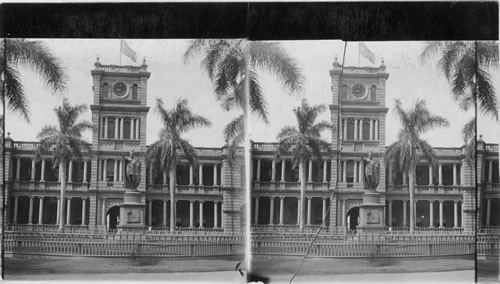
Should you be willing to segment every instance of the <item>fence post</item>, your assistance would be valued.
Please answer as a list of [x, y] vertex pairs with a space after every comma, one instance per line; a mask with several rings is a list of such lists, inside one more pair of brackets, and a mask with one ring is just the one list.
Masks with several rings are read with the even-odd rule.
[[194, 244], [190, 244], [190, 248], [189, 255], [192, 256], [194, 255]]
[[429, 245], [428, 250], [428, 255], [431, 256], [432, 254], [432, 243], [427, 244]]

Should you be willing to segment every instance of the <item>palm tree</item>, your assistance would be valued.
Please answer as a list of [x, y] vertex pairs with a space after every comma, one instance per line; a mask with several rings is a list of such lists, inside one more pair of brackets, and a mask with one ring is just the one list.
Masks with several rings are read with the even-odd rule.
[[498, 120], [498, 103], [495, 94], [495, 89], [492, 83], [490, 70], [498, 68], [499, 55], [498, 52], [498, 42], [492, 41], [476, 41], [472, 42], [460, 41], [452, 41], [448, 42], [429, 42], [420, 56], [422, 64], [426, 62], [430, 59], [437, 55], [441, 56], [436, 66], [445, 76], [447, 80], [451, 85], [453, 98], [460, 102], [460, 106], [465, 110], [478, 104], [480, 109], [483, 113], [487, 114]]
[[91, 123], [87, 121], [83, 121], [77, 122], [78, 117], [88, 109], [85, 105], [70, 105], [67, 99], [64, 99], [62, 105], [54, 109], [59, 122], [58, 126], [44, 126], [38, 135], [40, 143], [37, 153], [37, 159], [42, 154], [52, 150], [54, 169], [58, 164], [59, 170], [59, 175], [61, 183], [59, 221], [59, 229], [62, 230], [65, 223], [64, 216], [64, 202], [66, 186], [66, 164], [71, 160], [81, 160], [83, 151], [91, 152], [91, 145], [82, 139], [82, 132], [86, 130], [91, 130], [93, 127]]
[[[267, 42], [255, 42], [242, 39], [199, 39], [193, 40], [183, 56], [186, 64], [196, 55], [203, 53], [204, 57], [201, 63], [201, 67], [207, 74], [214, 86], [216, 98], [220, 103], [224, 110], [245, 109], [245, 80], [248, 79], [249, 107], [250, 111], [268, 124], [268, 113], [265, 98], [259, 80], [258, 71], [264, 71], [272, 74], [282, 83], [282, 87], [292, 94], [302, 91], [304, 78], [294, 59], [289, 56], [279, 43]], [[242, 134], [243, 126], [234, 133], [233, 138]], [[241, 117], [237, 117], [229, 124], [238, 125]], [[225, 130], [225, 141], [231, 140], [231, 136]]]
[[305, 206], [305, 188], [306, 184], [305, 169], [305, 162], [312, 159], [321, 160], [320, 148], [328, 148], [328, 142], [321, 138], [321, 134], [324, 130], [328, 130], [332, 128], [331, 124], [326, 121], [315, 122], [319, 114], [326, 110], [325, 105], [316, 105], [310, 106], [304, 98], [301, 105], [293, 110], [297, 120], [298, 127], [292, 126], [283, 127], [277, 137], [279, 143], [275, 157], [279, 160], [285, 155], [287, 151], [291, 150], [293, 155], [292, 160], [294, 169], [299, 165], [300, 187], [301, 185], [300, 197], [299, 228], [302, 232], [304, 228]]
[[389, 146], [386, 151], [386, 162], [407, 173], [409, 180], [410, 214], [410, 232], [414, 232], [415, 222], [415, 213], [414, 194], [416, 166], [420, 158], [424, 158], [432, 164], [435, 163], [436, 157], [431, 146], [424, 140], [420, 139], [421, 134], [436, 127], [446, 127], [450, 124], [446, 119], [438, 115], [432, 114], [427, 108], [424, 100], [418, 100], [413, 108], [407, 111], [403, 109], [400, 100], [395, 100], [395, 106], [394, 110], [402, 123], [402, 128], [398, 134], [398, 140]]
[[169, 174], [170, 204], [170, 231], [174, 233], [176, 216], [175, 203], [176, 167], [182, 157], [187, 158], [193, 165], [196, 161], [197, 157], [196, 152], [192, 145], [186, 140], [181, 137], [185, 132], [199, 126], [211, 126], [209, 120], [202, 116], [193, 113], [189, 107], [186, 99], [181, 99], [177, 100], [176, 105], [171, 109], [166, 110], [161, 99], [157, 99], [155, 111], [160, 115], [164, 127], [160, 131], [159, 136], [159, 140], [150, 145], [146, 152], [148, 160], [158, 165], [161, 169]]
[[26, 98], [21, 80], [21, 74], [18, 67], [26, 67], [36, 72], [41, 78], [46, 85], [56, 92], [64, 89], [66, 78], [62, 67], [59, 61], [44, 44], [38, 41], [30, 41], [22, 39], [4, 39], [0, 45], [0, 69], [2, 73], [1, 80], [1, 88], [2, 101], [5, 99], [7, 107], [11, 110], [20, 114], [28, 123], [30, 118], [29, 105]]

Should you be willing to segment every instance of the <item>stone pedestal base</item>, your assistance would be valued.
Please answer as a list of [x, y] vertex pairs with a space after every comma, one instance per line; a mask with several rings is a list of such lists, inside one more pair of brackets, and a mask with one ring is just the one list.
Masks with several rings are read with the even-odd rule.
[[385, 221], [384, 219], [385, 205], [380, 203], [380, 193], [374, 192], [365, 192], [363, 198], [363, 202], [360, 208], [359, 214], [360, 218], [360, 223], [357, 229], [359, 234], [365, 235], [370, 234], [382, 234], [385, 230]]
[[128, 233], [137, 233], [142, 232], [146, 229], [145, 224], [145, 205], [141, 201], [142, 193], [135, 191], [126, 191], [124, 194], [124, 200], [123, 204], [120, 209], [120, 224], [117, 226], [119, 234]]

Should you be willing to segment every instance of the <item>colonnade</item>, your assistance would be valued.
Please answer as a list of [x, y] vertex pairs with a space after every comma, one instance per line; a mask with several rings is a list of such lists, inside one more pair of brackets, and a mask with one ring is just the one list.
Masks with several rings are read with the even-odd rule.
[[[140, 139], [140, 118], [120, 117], [108, 116], [104, 116], [100, 118], [101, 122], [101, 126], [103, 126], [100, 137], [106, 139], [110, 138], [113, 139], [129, 139], [136, 140]], [[130, 120], [130, 136], [126, 138], [124, 136], [124, 120]], [[108, 137], [110, 136], [108, 132], [110, 123], [114, 123], [114, 133], [113, 137]]]
[[[70, 160], [67, 164], [68, 176], [67, 174], [66, 181], [69, 182], [73, 182], [72, 178], [73, 174], [73, 167], [74, 161]], [[46, 175], [46, 159], [42, 159], [41, 162], [40, 177], [39, 181], [44, 182]], [[89, 182], [87, 173], [88, 169], [89, 160], [83, 160], [83, 182]], [[32, 158], [31, 161], [31, 172], [30, 181], [35, 181], [36, 173], [36, 159]], [[21, 165], [21, 160], [20, 156], [17, 160], [15, 174], [15, 180], [20, 181]], [[60, 181], [60, 175], [58, 175], [58, 181]]]
[[[221, 224], [219, 224], [219, 211], [222, 212], [222, 201], [216, 200], [211, 201], [203, 200], [189, 200], [189, 228], [195, 228], [194, 221], [195, 221], [194, 214], [194, 210], [195, 202], [199, 201], [198, 202], [199, 216], [200, 223], [198, 228], [204, 228], [203, 222], [204, 218], [204, 212], [203, 207], [205, 202], [213, 202], [213, 216], [214, 224], [213, 229], [220, 228]], [[167, 214], [167, 205], [171, 200], [162, 200], [162, 220], [163, 220], [162, 224], [165, 228], [167, 225], [167, 220], [169, 220]], [[153, 199], [147, 200], [148, 208], [148, 221], [147, 225], [150, 226], [152, 225], [153, 213]], [[182, 200], [176, 200], [177, 202]]]
[[[444, 228], [444, 202], [449, 200], [428, 200], [429, 206], [429, 228], [434, 228], [434, 213], [438, 214], [439, 228]], [[458, 209], [458, 205], [463, 201], [457, 200], [453, 200], [453, 228], [460, 228], [458, 218], [459, 214]], [[408, 227], [408, 216], [409, 200], [401, 200], [403, 205], [402, 220], [403, 218], [403, 227]], [[396, 200], [387, 200], [386, 206], [388, 210], [387, 215], [387, 223], [391, 226], [393, 219], [393, 202]], [[434, 212], [434, 203], [438, 201], [438, 212]], [[417, 201], [413, 201], [415, 202], [415, 211]], [[418, 201], [423, 201], [422, 199]]]
[[[346, 140], [351, 140], [351, 139], [347, 137], [348, 129], [348, 124], [353, 121], [353, 128], [354, 136], [352, 140], [358, 141], [360, 140], [377, 141], [379, 140], [379, 127], [380, 121], [378, 120], [363, 118], [342, 118], [343, 133], [342, 137]], [[369, 130], [367, 139], [364, 139], [363, 131], [363, 127], [365, 127], [368, 126]], [[367, 122], [365, 126], [363, 125]]]
[[[270, 197], [257, 197], [253, 198], [254, 200], [253, 224], [259, 224], [259, 215], [261, 208], [260, 209], [259, 199], [264, 198], [269, 198], [270, 202], [269, 207], [269, 222], [266, 224], [274, 225], [274, 216], [275, 206], [279, 206], [279, 223], [276, 225], [284, 225], [285, 203], [285, 196], [272, 196]], [[311, 218], [312, 198], [322, 198], [322, 220], [324, 220], [326, 216], [327, 208], [327, 201], [328, 197], [306, 197], [307, 204], [306, 221], [306, 225], [311, 225]], [[296, 223], [298, 226], [300, 218], [301, 206], [300, 197], [296, 197], [297, 201]], [[279, 203], [275, 205], [275, 199], [279, 199]], [[266, 210], [267, 208], [263, 208], [261, 209]]]
[[[280, 179], [276, 181], [276, 166], [277, 160], [272, 158], [271, 175], [271, 182], [286, 182], [285, 177], [287, 160], [281, 160], [281, 168]], [[313, 176], [313, 170], [312, 172], [313, 165], [313, 161], [309, 159], [308, 164], [307, 182], [312, 182]], [[257, 164], [256, 169], [256, 181], [261, 181], [261, 163], [262, 159], [256, 159]], [[321, 182], [327, 183], [327, 171], [328, 161], [324, 159], [322, 168], [323, 174], [323, 181]], [[303, 165], [299, 165], [299, 171], [302, 166]], [[301, 177], [299, 176], [299, 182]]]

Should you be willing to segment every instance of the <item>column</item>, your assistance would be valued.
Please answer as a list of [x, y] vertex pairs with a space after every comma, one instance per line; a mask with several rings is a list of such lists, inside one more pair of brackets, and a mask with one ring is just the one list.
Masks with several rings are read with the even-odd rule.
[[130, 137], [131, 139], [135, 139], [135, 119], [133, 118], [131, 118], [130, 128], [131, 127], [130, 133]]
[[202, 186], [203, 186], [203, 164], [200, 163], [199, 166], [199, 185]]
[[433, 185], [433, 174], [432, 165], [429, 165], [429, 171], [428, 169], [429, 175], [429, 185]]
[[454, 228], [458, 228], [458, 200], [454, 200]]
[[361, 140], [362, 142], [363, 138], [363, 119], [360, 119], [359, 124], [360, 122], [359, 127], [360, 131], [359, 132], [359, 140]]
[[363, 182], [364, 178], [363, 180], [364, 175], [364, 171], [362, 162], [358, 162], [359, 170], [358, 169], [359, 175], [359, 183], [361, 183], [361, 185], [364, 181]]
[[256, 181], [260, 181], [260, 177], [261, 163], [261, 159], [257, 159], [257, 170], [256, 177]]
[[370, 119], [369, 121], [370, 121], [369, 137], [369, 140], [374, 140], [373, 137], [373, 120]]
[[148, 226], [152, 226], [152, 212], [153, 200], [149, 200], [148, 203], [149, 207], [148, 205]]
[[311, 205], [312, 201], [311, 203], [312, 198], [310, 197], [308, 197], [307, 200], [307, 225], [311, 225]]
[[276, 161], [274, 158], [272, 161], [272, 171], [271, 182], [275, 182], [276, 170]]
[[280, 206], [279, 225], [283, 225], [284, 223], [284, 197], [279, 197], [280, 201]]
[[104, 127], [104, 138], [108, 138], [108, 122], [109, 118], [108, 117], [104, 117], [103, 119]]
[[357, 173], [358, 165], [358, 161], [354, 161], [354, 175], [353, 179], [354, 177], [353, 183], [357, 183], [358, 181], [358, 171]]
[[393, 184], [393, 166], [391, 162], [389, 165], [388, 175], [389, 177], [389, 184]]
[[33, 209], [33, 196], [29, 196], [29, 206], [28, 221], [28, 225], [32, 225]]
[[123, 180], [123, 160], [117, 160], [118, 162], [118, 166], [119, 164], [118, 168], [119, 172], [118, 170], [118, 181], [122, 182]]
[[203, 228], [204, 227], [203, 224], [203, 201], [199, 201], [199, 228]]
[[42, 160], [41, 167], [41, 176], [40, 181], [45, 181], [45, 171], [46, 161], [44, 160]]
[[342, 226], [345, 227], [346, 225], [346, 199], [342, 199], [342, 215], [341, 213], [342, 219]]
[[392, 227], [392, 200], [388, 200], [388, 226], [391, 227]]
[[154, 184], [153, 175], [153, 163], [150, 163], [149, 168], [149, 178], [150, 184]]
[[491, 216], [491, 198], [489, 198], [487, 199], [486, 214], [486, 226], [490, 226]]
[[140, 139], [139, 124], [140, 126], [140, 119], [136, 119], [135, 135], [136, 139]]
[[429, 215], [430, 223], [429, 227], [432, 228], [434, 227], [434, 212], [433, 208], [434, 200], [430, 200], [429, 203], [429, 211], [430, 209]]
[[103, 181], [107, 181], [107, 160], [104, 160], [103, 163]]
[[217, 168], [217, 164], [214, 164], [213, 167], [213, 184], [215, 187], [218, 183], [218, 177]]
[[20, 173], [21, 159], [19, 158], [17, 158], [16, 173], [16, 180], [20, 180]]
[[166, 227], [167, 225], [167, 200], [163, 200], [163, 207], [162, 205], [163, 213], [163, 226]]
[[87, 177], [88, 165], [88, 161], [86, 160], [84, 161], [83, 176], [83, 182], [87, 182]]
[[194, 204], [193, 206], [194, 201], [192, 200], [189, 201], [190, 205], [190, 228], [193, 228], [194, 226]]
[[60, 206], [61, 208], [60, 203], [60, 198], [58, 195], [57, 200], [57, 205], [56, 220], [56, 224], [60, 224], [60, 208], [61, 210]]
[[492, 181], [492, 174], [493, 162], [491, 159], [489, 162], [488, 177], [488, 183], [491, 183]]
[[407, 227], [407, 202], [409, 202], [405, 200], [404, 202], [403, 200], [403, 226], [406, 227]]
[[345, 161], [342, 161], [343, 165], [342, 172], [342, 179], [343, 177], [342, 181], [344, 182], [348, 181], [347, 180], [346, 176], [347, 178], [346, 171], [347, 173], [346, 169], [347, 161], [343, 160]]
[[190, 165], [189, 172], [189, 185], [194, 185], [193, 179], [194, 175], [193, 170], [193, 165]]
[[[303, 170], [306, 171], [304, 170], [306, 169], [302, 169], [302, 163], [299, 163], [299, 171], [298, 182], [301, 182], [302, 176], [302, 172]], [[305, 172], [304, 173], [305, 176]]]
[[104, 198], [105, 199], [101, 199], [102, 209], [102, 218], [101, 222], [102, 220], [102, 225], [106, 226], [106, 199]]
[[313, 164], [311, 159], [309, 162], [308, 178], [308, 182], [312, 182], [312, 168]]
[[453, 166], [453, 185], [456, 186], [457, 184], [457, 164], [454, 163]]
[[66, 223], [67, 225], [71, 225], [71, 198], [68, 197], [67, 200], [66, 217]]
[[73, 165], [73, 161], [70, 160], [68, 166], [69, 170], [68, 168], [68, 175], [67, 180], [68, 182], [72, 182], [72, 177]]
[[299, 196], [297, 199], [298, 204], [297, 205], [297, 225], [301, 224], [300, 223], [301, 209], [301, 200]]
[[354, 140], [358, 140], [358, 121], [356, 118], [354, 121]]
[[326, 199], [324, 196], [322, 199], [322, 221], [324, 221], [326, 216]]
[[219, 227], [218, 222], [218, 202], [216, 201], [214, 201], [214, 228], [218, 228]]
[[347, 120], [345, 119], [343, 119], [343, 136], [342, 134], [343, 140], [346, 140], [347, 136]]
[[403, 172], [403, 185], [406, 185], [407, 183], [407, 176], [406, 172]]
[[36, 166], [35, 168], [36, 163], [35, 159], [32, 159], [31, 170], [31, 181], [34, 181], [35, 179], [35, 178]]
[[114, 160], [113, 178], [113, 181], [116, 182], [118, 181], [118, 160]]
[[255, 200], [255, 206], [254, 219], [254, 223], [257, 224], [258, 224], [259, 208], [259, 197], [256, 197]]
[[279, 181], [284, 182], [285, 182], [285, 168], [286, 162], [283, 158], [282, 162], [281, 173], [281, 180]]
[[438, 170], [439, 178], [439, 185], [443, 185], [442, 180], [442, 165], [440, 162]]
[[439, 227], [442, 228], [443, 228], [443, 202], [444, 202], [443, 200], [439, 200]]
[[39, 216], [38, 225], [42, 225], [43, 223], [43, 202], [44, 198], [45, 197], [41, 196], [39, 198], [39, 213], [38, 218]]
[[124, 118], [120, 118], [120, 139], [123, 139], [124, 137]]
[[326, 159], [323, 163], [323, 182], [326, 183], [327, 181], [327, 161]]
[[85, 226], [86, 224], [86, 218], [87, 220], [86, 213], [86, 203], [87, 199], [86, 198], [82, 198], [82, 209], [81, 213], [82, 217], [81, 226]]
[[270, 204], [269, 225], [273, 225], [274, 215], [274, 197], [270, 197]]
[[115, 129], [114, 138], [117, 139], [119, 138], [118, 133], [119, 135], [119, 121], [120, 119], [116, 117], [115, 118]]
[[163, 170], [162, 173], [162, 184], [167, 184], [167, 174], [165, 170]]
[[375, 131], [374, 129], [375, 134], [374, 132], [375, 140], [377, 140], [378, 142], [379, 138], [379, 120], [375, 120]]

